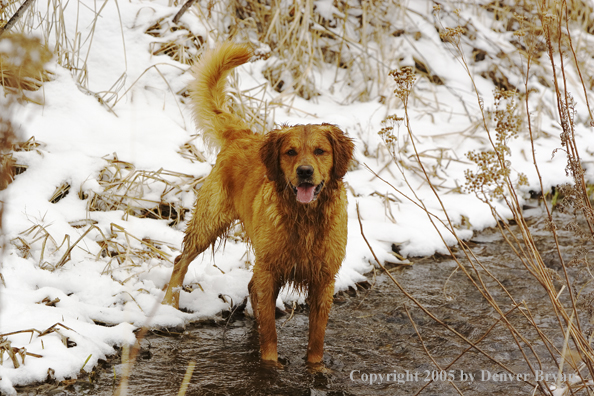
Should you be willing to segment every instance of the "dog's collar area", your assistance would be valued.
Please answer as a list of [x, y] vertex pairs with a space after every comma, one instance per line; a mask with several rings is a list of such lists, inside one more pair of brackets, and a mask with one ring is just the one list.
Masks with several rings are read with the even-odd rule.
[[298, 201], [302, 203], [309, 203], [314, 202], [317, 198], [321, 190], [325, 183], [323, 180], [322, 182], [315, 186], [313, 184], [305, 182], [301, 183], [297, 186], [294, 186], [291, 182], [290, 184], [295, 195]]

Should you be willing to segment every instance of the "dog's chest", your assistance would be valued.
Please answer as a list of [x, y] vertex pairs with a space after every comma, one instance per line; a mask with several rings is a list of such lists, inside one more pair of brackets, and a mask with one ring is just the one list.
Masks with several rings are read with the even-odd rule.
[[282, 278], [288, 282], [295, 282], [299, 283], [308, 282], [321, 271], [325, 264], [324, 254], [327, 247], [324, 242], [324, 236], [319, 227], [314, 227], [301, 223], [296, 223], [285, 228], [286, 238], [280, 238], [286, 241], [286, 245], [282, 247], [283, 254], [278, 257], [277, 264], [277, 268], [282, 274]]

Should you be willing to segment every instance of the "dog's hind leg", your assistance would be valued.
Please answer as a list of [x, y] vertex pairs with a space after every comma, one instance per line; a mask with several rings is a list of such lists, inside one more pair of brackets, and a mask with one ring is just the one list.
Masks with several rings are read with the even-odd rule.
[[218, 237], [224, 234], [236, 217], [230, 205], [230, 201], [222, 189], [217, 177], [208, 177], [199, 191], [192, 217], [187, 227], [183, 243], [183, 252], [174, 260], [174, 268], [166, 292], [163, 303], [178, 308], [180, 290], [189, 265], [199, 254], [215, 243]]

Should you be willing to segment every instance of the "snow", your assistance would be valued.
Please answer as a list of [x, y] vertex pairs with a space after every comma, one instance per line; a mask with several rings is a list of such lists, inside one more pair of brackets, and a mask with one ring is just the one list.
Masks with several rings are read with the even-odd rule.
[[[254, 253], [239, 238], [231, 239], [213, 252], [206, 252], [193, 262], [184, 281], [194, 290], [181, 293], [180, 305], [186, 312], [161, 305], [153, 316], [149, 315], [159, 303], [183, 238], [184, 222], [170, 227], [169, 221], [135, 217], [121, 210], [89, 211], [89, 197], [104, 190], [99, 174], [114, 158], [133, 164], [135, 170], [150, 171], [169, 170], [197, 178], [207, 175], [215, 156], [207, 155], [209, 162], [193, 162], [179, 155], [180, 147], [195, 135], [190, 114], [179, 94], [189, 81], [187, 67], [165, 55], [151, 56], [153, 45], [170, 40], [151, 36], [144, 32], [162, 18], [170, 18], [178, 11], [164, 0], [96, 3], [88, 0], [63, 5], [66, 33], [70, 39], [81, 33], [80, 60], [85, 60], [88, 76], [61, 67], [56, 56], [48, 66], [55, 75], [42, 87], [44, 105], [21, 104], [12, 119], [22, 142], [33, 136], [41, 144], [36, 150], [13, 153], [18, 163], [29, 166], [0, 196], [4, 204], [3, 221], [4, 247], [1, 266], [0, 301], [0, 334], [36, 329], [6, 336], [12, 345], [42, 357], [29, 356], [17, 369], [6, 355], [0, 367], [0, 392], [15, 395], [14, 386], [44, 381], [51, 367], [57, 380], [76, 377], [83, 366], [87, 371], [114, 351], [114, 347], [135, 342], [134, 330], [149, 322], [150, 326], [171, 327], [214, 316], [245, 300]], [[420, 203], [446, 223], [441, 204], [446, 208], [459, 238], [470, 239], [475, 232], [496, 224], [487, 206], [474, 196], [461, 194], [456, 188], [464, 185], [464, 170], [472, 167], [465, 155], [468, 151], [488, 148], [486, 136], [479, 125], [480, 109], [470, 80], [454, 53], [442, 43], [431, 22], [431, 5], [415, 1], [417, 13], [409, 13], [409, 23], [422, 33], [418, 41], [396, 37], [398, 50], [391, 66], [411, 64], [418, 58], [446, 84], [434, 85], [425, 78], [418, 79], [409, 106], [411, 125], [419, 152], [444, 159], [432, 181], [440, 185], [440, 203], [427, 184], [409, 169], [417, 165], [405, 125], [395, 128], [401, 164], [395, 165], [377, 132], [383, 127], [381, 121], [389, 114], [405, 115], [390, 99], [380, 103], [378, 87], [369, 102], [354, 102], [344, 99], [358, 88], [335, 82], [335, 69], [315, 73], [316, 89], [322, 94], [309, 101], [296, 97], [290, 109], [277, 108], [275, 123], [335, 123], [356, 140], [356, 167], [346, 175], [349, 203], [349, 236], [346, 259], [336, 281], [336, 292], [363, 281], [375, 262], [360, 232], [356, 204], [359, 208], [365, 235], [381, 261], [399, 262], [390, 252], [394, 243], [403, 257], [447, 253], [442, 237], [449, 246], [456, 243], [455, 237], [437, 220], [438, 233]], [[560, 146], [558, 120], [544, 112], [533, 120], [542, 137], [536, 141], [536, 152], [545, 190], [567, 181], [564, 153], [551, 154]], [[119, 261], [102, 255], [100, 242], [106, 237], [131, 249], [146, 250], [143, 239], [157, 241], [166, 259], [152, 258]], [[530, 185], [521, 191], [540, 190], [532, 162], [528, 133], [510, 141], [513, 170], [527, 174]], [[515, 48], [490, 28], [488, 18], [474, 18], [473, 25], [481, 34], [476, 45], [494, 56], [494, 47], [513, 54]], [[578, 144], [589, 181], [594, 180], [594, 141], [588, 128], [577, 119]], [[267, 83], [261, 71], [275, 60], [271, 58], [246, 65], [238, 69], [240, 88], [249, 89]], [[486, 108], [492, 108], [493, 83], [479, 76], [482, 65], [477, 64], [473, 72]], [[181, 19], [194, 33], [212, 37], [211, 29], [194, 14], [188, 13]], [[315, 1], [316, 11], [327, 20], [340, 13], [330, 0]], [[555, 103], [550, 91], [535, 81], [541, 93], [532, 95], [533, 106]], [[283, 288], [277, 304], [304, 302], [304, 296]], [[171, 200], [189, 207], [195, 195], [189, 186]], [[66, 182], [71, 186], [69, 194], [57, 203], [49, 202], [57, 187]], [[578, 114], [584, 115], [583, 91], [575, 90]], [[144, 197], [158, 197], [164, 187], [154, 184]], [[512, 215], [500, 202], [493, 202], [503, 218]], [[398, 192], [368, 171], [365, 165], [396, 188]], [[265, 97], [271, 102], [277, 93], [269, 89]], [[438, 165], [438, 161], [427, 156], [427, 166]], [[191, 142], [200, 149], [204, 148], [198, 138]], [[119, 83], [124, 87], [111, 97]], [[1, 51], [10, 45], [3, 41]]]

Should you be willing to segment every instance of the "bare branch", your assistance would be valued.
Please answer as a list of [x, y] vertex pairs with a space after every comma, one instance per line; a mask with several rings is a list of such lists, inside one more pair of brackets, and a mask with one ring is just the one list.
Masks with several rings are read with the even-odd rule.
[[34, 0], [25, 0], [24, 2], [6, 24], [6, 25], [0, 28], [0, 37], [7, 31], [11, 29], [16, 22], [20, 19], [26, 10], [31, 4]]
[[194, 4], [196, 0], [188, 0], [181, 8], [171, 21], [175, 24], [177, 24], [185, 12]]

